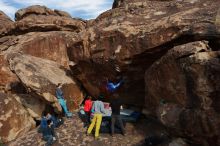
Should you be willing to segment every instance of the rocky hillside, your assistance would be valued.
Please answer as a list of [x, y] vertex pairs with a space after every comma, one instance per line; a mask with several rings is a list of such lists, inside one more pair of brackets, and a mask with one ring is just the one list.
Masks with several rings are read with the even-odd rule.
[[65, 97], [71, 111], [76, 110], [83, 99], [83, 94], [86, 92], [96, 97], [101, 93], [110, 98], [114, 96], [103, 91], [102, 85], [106, 78], [115, 81], [122, 75], [124, 82], [118, 92], [125, 105], [144, 109], [149, 114], [157, 118], [168, 130], [173, 137], [182, 137], [197, 145], [211, 146], [220, 145], [220, 64], [220, 0], [115, 0], [112, 9], [103, 13], [95, 19], [86, 21], [73, 18], [67, 13], [59, 10], [52, 10], [43, 6], [32, 6], [17, 11], [13, 22], [4, 12], [0, 12], [0, 109], [0, 137], [3, 142], [9, 142], [25, 134], [36, 126], [35, 121], [39, 119], [43, 111], [49, 108], [58, 113], [62, 112], [61, 108], [55, 96], [55, 88], [58, 83], [62, 83]]

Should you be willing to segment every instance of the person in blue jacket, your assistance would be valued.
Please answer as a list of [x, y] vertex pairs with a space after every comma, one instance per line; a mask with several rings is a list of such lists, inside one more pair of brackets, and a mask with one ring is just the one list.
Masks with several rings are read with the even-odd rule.
[[66, 100], [64, 98], [63, 93], [61, 89], [62, 86], [61, 83], [58, 83], [56, 90], [56, 96], [58, 100], [58, 101], [62, 108], [64, 112], [67, 117], [72, 117], [72, 113], [68, 111], [67, 105], [66, 104]]
[[47, 122], [47, 124], [46, 128], [43, 129], [42, 134], [43, 137], [42, 137], [45, 142], [46, 140], [46, 142], [45, 146], [51, 146], [54, 142], [56, 140], [55, 136], [55, 132], [53, 126], [53, 122], [50, 120], [45, 121]]
[[120, 86], [123, 82], [122, 78], [118, 83], [114, 83], [108, 80], [107, 83], [106, 87], [108, 91], [112, 93], [112, 92], [116, 91], [116, 89], [120, 87]]
[[41, 119], [40, 124], [40, 126], [38, 130], [39, 133], [43, 133], [42, 132], [46, 127], [47, 129], [47, 122], [46, 113], [44, 112]]

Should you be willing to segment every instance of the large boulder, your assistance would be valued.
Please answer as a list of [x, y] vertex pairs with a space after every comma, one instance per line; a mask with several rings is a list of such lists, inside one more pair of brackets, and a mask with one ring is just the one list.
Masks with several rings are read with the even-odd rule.
[[218, 83], [220, 80], [220, 66], [219, 61], [220, 51], [212, 51], [209, 47], [206, 42], [194, 42], [175, 47], [171, 50], [159, 60], [154, 63], [145, 73], [146, 101], [146, 107], [154, 112], [157, 112], [157, 116], [164, 125], [171, 128], [174, 134], [190, 137], [198, 143], [203, 144], [207, 143], [211, 145], [219, 145], [220, 137], [219, 129], [220, 118], [219, 111], [219, 99], [220, 87]]
[[13, 95], [8, 94], [0, 93], [0, 136], [3, 143], [13, 140], [19, 136], [20, 136], [26, 133], [35, 126], [35, 122], [34, 121], [29, 114], [21, 104], [17, 101]]
[[[119, 74], [125, 78], [125, 82], [120, 91], [120, 95], [126, 98], [128, 103], [142, 106], [144, 103], [144, 73], [152, 64], [166, 53], [170, 49], [175, 45], [182, 44], [196, 40], [208, 40], [219, 39], [220, 35], [220, 31], [217, 29], [219, 2], [218, 0], [174, 1], [126, 0], [116, 0], [115, 3], [121, 3], [119, 7], [103, 13], [94, 20], [87, 23], [87, 29], [80, 34], [82, 39], [73, 45], [79, 53], [89, 52], [91, 61], [91, 66], [98, 66], [97, 64], [111, 65], [114, 66], [111, 72], [115, 72], [115, 70], [120, 70]], [[94, 92], [98, 92], [99, 85], [101, 80], [94, 76], [92, 81], [88, 78], [82, 79], [84, 80], [79, 79], [85, 86], [89, 83], [95, 86]], [[75, 57], [72, 52], [68, 52], [70, 60], [74, 61]], [[103, 68], [102, 72], [105, 72]]]
[[[53, 32], [33, 32], [22, 35], [16, 36], [16, 44], [11, 44], [10, 41], [12, 42], [15, 40], [13, 39], [7, 41], [8, 45], [5, 42], [5, 46], [7, 46], [7, 49], [5, 49], [4, 54], [7, 54], [13, 52], [19, 52], [23, 54], [27, 54], [30, 55], [44, 59], [52, 60], [65, 67], [65, 68], [69, 68], [70, 63], [67, 53], [72, 44], [76, 41], [77, 41], [77, 36], [75, 33], [69, 32], [55, 31], [51, 31]], [[77, 53], [74, 55], [78, 55]]]
[[16, 47], [20, 52], [21, 50], [24, 54], [28, 54], [37, 57], [54, 61], [65, 67], [69, 67], [69, 60], [67, 55], [67, 51], [68, 43], [65, 37], [65, 34], [61, 32], [51, 32], [43, 33], [39, 32], [41, 33], [35, 33], [27, 34], [23, 36], [22, 37], [19, 43], [20, 43], [21, 47]]
[[[15, 14], [15, 20], [18, 21], [32, 14], [39, 15], [44, 15], [48, 16], [49, 15], [60, 16], [60, 15], [59, 15], [54, 11], [44, 6], [36, 5], [32, 5], [34, 6], [29, 6], [29, 7], [18, 10]], [[66, 15], [62, 15], [61, 16], [65, 16]]]
[[43, 100], [39, 98], [34, 94], [19, 94], [15, 96], [14, 96], [18, 102], [20, 102], [28, 112], [30, 116], [34, 119], [39, 121], [40, 120], [41, 120], [43, 112], [49, 108], [50, 107], [48, 103]]
[[14, 27], [13, 23], [14, 25], [14, 23], [4, 12], [0, 11], [0, 36], [4, 36], [6, 34], [11, 32], [11, 31]]
[[43, 31], [51, 31], [56, 30], [61, 31], [74, 31], [78, 32], [82, 31], [85, 27], [85, 22], [81, 20], [72, 18], [66, 13], [61, 11], [54, 11], [44, 6], [35, 5], [37, 6], [32, 6], [19, 10], [16, 13], [15, 17], [17, 21], [15, 22], [16, 28], [15, 32], [16, 31], [21, 33], [24, 32]]
[[37, 6], [32, 6], [22, 9], [18, 10], [18, 11], [15, 15], [15, 17], [16, 21], [14, 22], [7, 17], [1, 10], [0, 15], [0, 23], [1, 21], [0, 28], [0, 37], [2, 37], [8, 35], [15, 35], [24, 34], [28, 32], [32, 32], [59, 31], [64, 31], [79, 32], [85, 29], [86, 25], [86, 21], [85, 21], [81, 19], [71, 18], [71, 16], [67, 13], [63, 11], [56, 10], [52, 10], [43, 6], [35, 5]]
[[[67, 32], [62, 32], [55, 31], [51, 32], [33, 32], [22, 35], [17, 36], [13, 38], [9, 37], [4, 37], [4, 43], [2, 44], [6, 47], [3, 51], [4, 56], [2, 54], [2, 58], [8, 55], [14, 53], [25, 54], [40, 58], [38, 60], [44, 59], [51, 60], [56, 65], [51, 68], [52, 71], [63, 70], [63, 75], [71, 73], [68, 69], [70, 65], [75, 64], [74, 62], [70, 62], [68, 57], [67, 52], [75, 48], [71, 48], [71, 44], [77, 40], [77, 36], [75, 33]], [[70, 81], [66, 85], [65, 82], [63, 88], [65, 97], [67, 100], [68, 108], [72, 111], [78, 107], [82, 100], [82, 94], [78, 87], [75, 83]], [[28, 109], [33, 117], [39, 119], [39, 117], [42, 113], [42, 111], [48, 106], [45, 106], [51, 104], [44, 101], [39, 102], [39, 99], [33, 99], [35, 98], [39, 98], [34, 95], [32, 97], [26, 98], [28, 101], [23, 102], [25, 107]], [[16, 93], [20, 93], [24, 94], [27, 88], [31, 88], [28, 84], [24, 83], [21, 79], [22, 84], [24, 84], [25, 88], [18, 82], [13, 81], [9, 82], [6, 77], [1, 79], [6, 81], [2, 83], [2, 89], [8, 88], [14, 91], [16, 87]], [[7, 74], [10, 78], [15, 77], [17, 78], [16, 74], [11, 73], [6, 60], [4, 69], [8, 69], [1, 73]], [[50, 91], [54, 96], [55, 90], [55, 86], [59, 82], [53, 82], [53, 87]], [[61, 110], [58, 103], [56, 101], [54, 106], [60, 111]], [[59, 76], [59, 74], [55, 77], [50, 74], [50, 78], [60, 78], [62, 81], [62, 77]], [[42, 103], [41, 106], [32, 104], [35, 100], [37, 103]], [[37, 71], [42, 65], [41, 64], [35, 67]], [[75, 55], [81, 57], [76, 51]], [[44, 85], [44, 81], [41, 81], [40, 84]], [[40, 75], [44, 78], [45, 73]], [[29, 101], [31, 104], [25, 104]], [[48, 85], [46, 85], [41, 88], [43, 88]], [[54, 103], [53, 99], [51, 102]], [[25, 63], [28, 65], [28, 62]], [[33, 92], [35, 93], [35, 89]], [[32, 76], [31, 79], [32, 81]], [[71, 77], [66, 77], [69, 78]]]
[[58, 10], [54, 9], [56, 10], [52, 10], [44, 6], [36, 5], [32, 5], [34, 6], [29, 6], [29, 7], [18, 10], [15, 14], [15, 20], [18, 21], [29, 15], [33, 14], [38, 15], [44, 15], [48, 16], [49, 15], [60, 16], [65, 17], [72, 18], [70, 14], [64, 11]]
[[29, 92], [33, 92], [37, 94], [42, 99], [53, 106], [57, 111], [61, 111], [61, 108], [55, 96], [55, 92], [56, 86], [59, 82], [60, 83], [64, 84], [63, 89], [65, 92], [64, 91], [64, 95], [68, 103], [73, 102], [74, 104], [69, 105], [70, 110], [76, 109], [81, 102], [82, 100], [82, 94], [76, 83], [74, 82], [72, 78], [68, 76], [66, 70], [61, 66], [55, 62], [48, 60], [35, 57], [28, 55], [24, 55], [16, 53], [8, 54], [7, 58], [8, 58], [11, 70], [13, 70], [15, 73], [19, 78], [23, 84], [27, 87], [28, 91]]
[[77, 19], [70, 18], [66, 17], [56, 16], [35, 15], [31, 15], [27, 17], [26, 17], [21, 20], [15, 22], [16, 26], [16, 31], [21, 32], [21, 33], [24, 32], [43, 31], [72, 31], [79, 32], [85, 28], [85, 26], [84, 22]]
[[219, 1], [217, 0], [182, 1], [177, 2], [175, 1], [169, 1], [129, 0], [129, 8], [124, 7], [110, 10], [102, 14], [89, 25], [89, 33], [91, 34], [89, 38], [91, 49], [92, 57], [101, 57], [99, 56], [107, 57], [111, 56], [115, 53], [118, 60], [122, 62], [127, 60], [135, 55], [145, 52], [145, 51], [154, 53], [163, 49], [163, 47], [157, 48], [154, 48], [173, 41], [171, 45], [175, 43], [183, 44], [186, 41], [219, 38], [219, 32], [216, 28], [218, 15], [217, 13], [219, 8], [218, 5]]
[[192, 143], [203, 145], [218, 145], [220, 144], [220, 140], [219, 136], [220, 134], [218, 129], [220, 128], [219, 125], [220, 117], [218, 113], [212, 109], [204, 110], [203, 109], [187, 108], [181, 107], [180, 105], [172, 103], [167, 103], [159, 105], [157, 114], [158, 118], [164, 125], [170, 129], [170, 133], [175, 136], [179, 136], [187, 138], [192, 140]]
[[[165, 101], [177, 103], [183, 106], [190, 106], [203, 107], [204, 109], [209, 108], [208, 99], [205, 99], [211, 96], [216, 97], [219, 87], [217, 83], [219, 80], [218, 71], [219, 73], [219, 66], [218, 61], [219, 51], [210, 51], [207, 43], [201, 42], [194, 42], [188, 44], [174, 47], [174, 49], [170, 50], [167, 54], [157, 61], [147, 70], [145, 74], [146, 90], [146, 104], [152, 106], [159, 105], [159, 104], [163, 98]], [[192, 96], [195, 98], [190, 98]]]

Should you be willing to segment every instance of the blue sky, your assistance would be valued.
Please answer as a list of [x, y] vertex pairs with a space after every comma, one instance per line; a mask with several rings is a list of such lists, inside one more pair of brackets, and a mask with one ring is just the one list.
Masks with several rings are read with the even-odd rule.
[[57, 9], [65, 11], [72, 15], [72, 17], [79, 17], [85, 19], [90, 19], [95, 18], [100, 14], [105, 11], [111, 8], [112, 6], [113, 0], [0, 0], [0, 9], [13, 19], [14, 19], [14, 15], [17, 10], [23, 8], [27, 7], [31, 5], [43, 5], [48, 7], [49, 8], [53, 9]]

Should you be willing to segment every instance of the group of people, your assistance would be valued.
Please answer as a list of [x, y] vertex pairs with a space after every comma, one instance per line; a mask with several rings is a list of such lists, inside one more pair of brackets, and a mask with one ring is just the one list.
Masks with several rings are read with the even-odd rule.
[[[86, 120], [85, 123], [87, 128], [88, 126], [87, 135], [91, 134], [92, 130], [96, 124], [95, 133], [95, 138], [98, 138], [99, 134], [100, 127], [102, 122], [102, 118], [105, 113], [104, 104], [102, 101], [103, 100], [103, 96], [99, 96], [94, 102], [92, 101], [90, 95], [85, 101], [84, 107], [84, 111], [86, 116]], [[54, 141], [56, 141], [57, 138], [55, 132], [55, 128], [60, 126], [63, 122], [63, 118], [58, 118], [50, 113], [51, 112], [44, 112], [40, 123], [39, 132], [42, 133], [42, 137], [46, 142], [46, 146], [48, 146], [52, 145]], [[113, 99], [110, 104], [111, 108], [112, 108], [111, 123], [111, 131], [112, 137], [114, 134], [114, 128], [116, 120], [118, 120], [120, 125], [121, 130], [123, 135], [125, 134], [124, 126], [122, 122], [122, 120], [120, 116], [120, 110], [121, 102], [120, 102], [117, 94], [116, 93]], [[61, 89], [62, 85], [61, 83], [58, 83], [56, 90], [56, 96], [59, 103], [66, 117], [68, 118], [72, 117], [72, 113], [68, 110], [67, 106], [66, 101], [64, 98], [63, 93]], [[115, 84], [111, 82], [107, 82], [106, 87], [107, 91], [111, 93], [112, 93], [121, 85], [122, 81], [122, 80]], [[91, 115], [94, 115], [93, 116], [92, 120], [90, 120]]]
[[[104, 107], [104, 103], [102, 102], [103, 98], [103, 96], [99, 96], [96, 100], [92, 102], [91, 97], [89, 97], [85, 100], [84, 109], [86, 117], [86, 123], [88, 127], [87, 131], [87, 135], [91, 134], [92, 131], [95, 125], [95, 136], [96, 140], [99, 136], [99, 133], [103, 115], [105, 115], [106, 111]], [[125, 134], [125, 131], [123, 123], [120, 115], [120, 111], [121, 103], [118, 95], [116, 94], [115, 94], [112, 99], [110, 103], [110, 106], [112, 110], [111, 119], [111, 135], [114, 136], [115, 128], [115, 124], [117, 120], [119, 123], [120, 128], [123, 135]], [[93, 116], [91, 123], [90, 122], [90, 117], [92, 114]], [[89, 123], [91, 124], [89, 126]]]
[[[46, 140], [46, 146], [48, 146], [52, 145], [55, 140], [56, 142], [57, 137], [56, 136], [55, 131], [54, 129], [60, 126], [64, 122], [62, 118], [58, 118], [54, 115], [47, 111], [45, 111], [42, 116], [39, 129], [39, 132], [42, 133], [42, 137], [45, 142]], [[61, 83], [58, 83], [56, 90], [56, 96], [59, 103], [62, 108], [63, 111], [66, 117], [68, 118], [72, 117], [72, 113], [70, 112], [69, 111], [67, 107], [66, 100], [64, 98], [63, 93], [61, 89], [62, 85]]]

